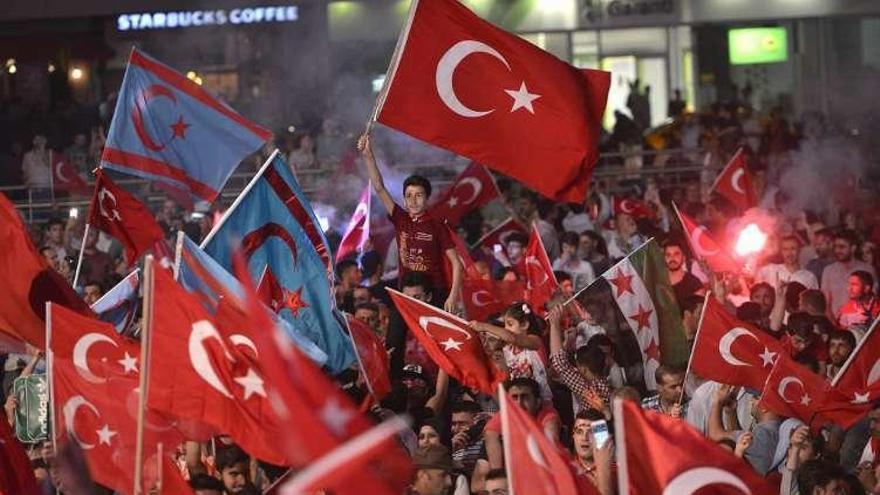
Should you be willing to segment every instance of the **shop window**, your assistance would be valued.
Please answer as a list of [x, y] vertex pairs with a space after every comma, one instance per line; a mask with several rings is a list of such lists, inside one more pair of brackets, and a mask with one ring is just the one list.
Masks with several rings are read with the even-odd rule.
[[600, 35], [600, 44], [603, 55], [625, 55], [637, 53], [666, 53], [667, 47], [667, 39], [666, 28], [632, 28], [628, 29], [621, 29], [601, 30]]
[[577, 31], [572, 34], [572, 64], [577, 67], [582, 68], [598, 69], [600, 65], [599, 54], [598, 36], [596, 31]]

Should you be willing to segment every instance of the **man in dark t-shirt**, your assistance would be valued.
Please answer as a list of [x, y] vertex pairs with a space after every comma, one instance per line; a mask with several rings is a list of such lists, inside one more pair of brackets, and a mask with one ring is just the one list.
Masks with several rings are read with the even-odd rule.
[[704, 288], [702, 282], [696, 277], [685, 269], [686, 256], [679, 241], [670, 239], [664, 243], [664, 255], [669, 277], [670, 283], [679, 305], [691, 296], [704, 294]]
[[[358, 144], [366, 163], [369, 176], [379, 199], [388, 212], [392, 223], [395, 227], [398, 253], [399, 281], [410, 272], [421, 272], [431, 279], [435, 288], [434, 300], [438, 303], [443, 302], [443, 307], [446, 311], [455, 312], [462, 281], [462, 267], [449, 234], [441, 219], [434, 218], [427, 211], [427, 201], [431, 193], [431, 184], [426, 178], [416, 175], [407, 178], [403, 185], [404, 207], [397, 205], [386, 188], [371, 148], [369, 135], [364, 134]], [[452, 268], [452, 280], [446, 280], [443, 269], [445, 256]]]

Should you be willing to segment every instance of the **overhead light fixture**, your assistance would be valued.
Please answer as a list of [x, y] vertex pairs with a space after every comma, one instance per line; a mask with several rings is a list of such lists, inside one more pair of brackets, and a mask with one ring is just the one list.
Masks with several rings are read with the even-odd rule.
[[84, 72], [81, 68], [77, 67], [74, 68], [70, 70], [70, 78], [74, 81], [78, 81], [82, 80], [84, 76]]

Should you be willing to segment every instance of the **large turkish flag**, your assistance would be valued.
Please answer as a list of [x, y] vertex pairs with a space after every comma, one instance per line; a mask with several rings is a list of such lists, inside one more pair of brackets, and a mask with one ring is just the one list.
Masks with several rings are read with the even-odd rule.
[[591, 172], [598, 156], [597, 148], [600, 126], [610, 84], [610, 73], [577, 69], [515, 35], [502, 30], [481, 19], [456, 0], [414, 1], [412, 18], [404, 28], [386, 86], [379, 98], [375, 119], [402, 132], [459, 154], [519, 180], [553, 200], [581, 203], [585, 199]]
[[704, 378], [727, 384], [743, 386], [761, 389], [774, 365], [785, 352], [777, 341], [761, 330], [730, 315], [713, 297], [709, 297], [706, 302], [691, 356], [691, 370]]

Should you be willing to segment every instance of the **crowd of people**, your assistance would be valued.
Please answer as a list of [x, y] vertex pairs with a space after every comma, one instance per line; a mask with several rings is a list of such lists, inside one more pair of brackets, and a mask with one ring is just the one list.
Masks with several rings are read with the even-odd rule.
[[[758, 404], [760, 392], [704, 380], [682, 368], [662, 365], [655, 372], [656, 388], [632, 380], [620, 365], [622, 349], [603, 325], [610, 309], [602, 300], [587, 305], [585, 313], [571, 311], [562, 304], [652, 237], [662, 245], [669, 280], [691, 345], [707, 293], [729, 312], [778, 340], [794, 359], [831, 380], [880, 314], [880, 299], [876, 294], [880, 226], [870, 204], [843, 208], [830, 196], [827, 204], [791, 205], [777, 184], [789, 152], [816, 136], [798, 132], [776, 112], [761, 120], [738, 105], [718, 105], [702, 117], [685, 114], [677, 104], [676, 127], [668, 136], [670, 147], [708, 151], [715, 162], [724, 162], [740, 147], [746, 150], [759, 206], [742, 212], [711, 191], [711, 174], [696, 172], [688, 182], [666, 183], [661, 177], [629, 179], [625, 186], [596, 182], [584, 204], [559, 204], [537, 196], [522, 185], [498, 177], [503, 200], [492, 208], [472, 212], [458, 224], [457, 234], [471, 246], [509, 212], [539, 232], [559, 285], [559, 293], [540, 309], [520, 300], [486, 321], [470, 321], [492, 362], [509, 375], [504, 389], [560, 448], [567, 452], [577, 473], [604, 495], [616, 493], [618, 471], [613, 464], [614, 441], [596, 441], [595, 425], [612, 422], [612, 401], [619, 398], [685, 421], [779, 487], [781, 494], [880, 493], [880, 404], [849, 431], [831, 427], [817, 433], [795, 418], [786, 418]], [[336, 264], [336, 304], [381, 336], [389, 352], [392, 392], [371, 411], [378, 419], [392, 413], [409, 414], [414, 427], [400, 436], [415, 465], [408, 494], [508, 494], [497, 398], [461, 386], [441, 369], [412, 335], [384, 288], [393, 287], [414, 298], [465, 317], [459, 298], [463, 268], [441, 220], [425, 213], [435, 193], [429, 180], [416, 175], [405, 180], [400, 191], [386, 189], [368, 138], [359, 143], [366, 172], [397, 235], [386, 253], [373, 248]], [[72, 283], [80, 249], [83, 255], [79, 289], [86, 302], [93, 303], [131, 271], [116, 240], [92, 229], [85, 238], [82, 215], [32, 225], [32, 240], [48, 263]], [[208, 445], [187, 445], [180, 453], [180, 466], [197, 494], [259, 493], [286, 470], [257, 462], [223, 436]], [[673, 212], [673, 202], [724, 246], [733, 246], [744, 220], [758, 221], [769, 236], [765, 247], [743, 273], [713, 273], [692, 253]], [[483, 246], [470, 252], [481, 275], [499, 282], [520, 280], [519, 266], [528, 238], [511, 233], [500, 246]], [[179, 229], [198, 242], [211, 230], [212, 214], [193, 215], [169, 199], [154, 214], [170, 240]], [[42, 370], [40, 352], [29, 355], [4, 355], [3, 396], [11, 423], [17, 403], [9, 388], [14, 378]], [[297, 171], [318, 167], [314, 136], [299, 134], [281, 140], [290, 165]], [[82, 174], [96, 163], [102, 132], [99, 128], [90, 139], [78, 134], [64, 152]], [[605, 149], [624, 150], [650, 146], [650, 130], [631, 127], [622, 113]], [[46, 138], [37, 134], [21, 165], [27, 184], [36, 188]], [[51, 449], [33, 445], [33, 467], [46, 488], [53, 485]], [[355, 369], [338, 377], [340, 384], [356, 400], [365, 395]], [[615, 208], [615, 195], [639, 201], [648, 212], [636, 216]], [[446, 260], [453, 266], [451, 274], [443, 273]]]

